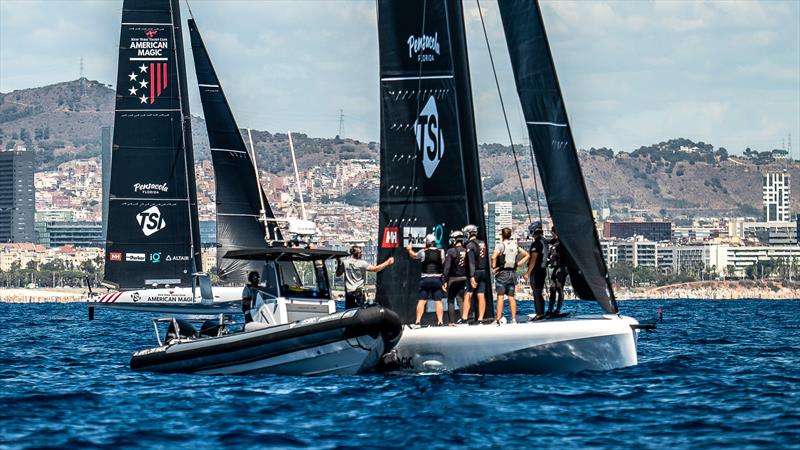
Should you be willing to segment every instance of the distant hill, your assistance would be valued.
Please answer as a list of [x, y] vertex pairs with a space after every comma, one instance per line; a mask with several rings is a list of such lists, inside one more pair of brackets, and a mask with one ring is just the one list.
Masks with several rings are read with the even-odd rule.
[[[793, 174], [792, 211], [800, 211], [800, 164], [778, 159], [783, 155], [780, 150], [756, 151], [746, 148], [744, 157], [730, 156], [727, 149], [683, 138], [679, 138], [638, 148], [630, 152], [618, 152], [605, 148], [592, 148], [580, 152], [582, 167], [594, 206], [646, 209], [655, 215], [710, 214], [761, 215], [761, 173], [766, 170], [787, 169]], [[41, 170], [50, 170], [66, 160], [99, 156], [100, 128], [113, 123], [114, 90], [96, 81], [83, 79], [36, 88], [20, 90], [0, 95], [0, 143], [5, 149], [19, 142], [37, 149], [37, 161]], [[338, 138], [311, 138], [300, 132], [293, 135], [300, 169], [345, 159], [378, 159], [378, 144]], [[509, 147], [498, 144], [482, 144], [480, 150], [486, 200], [514, 200], [518, 211], [522, 210], [522, 196]], [[292, 169], [286, 134], [253, 130], [253, 137], [259, 154], [259, 167], [272, 173], [287, 174]], [[195, 117], [192, 124], [196, 159], [209, 159], [210, 153], [203, 119]], [[520, 149], [519, 154], [524, 183], [529, 190], [534, 186], [528, 150]], [[354, 199], [372, 198], [368, 193], [354, 193]]]

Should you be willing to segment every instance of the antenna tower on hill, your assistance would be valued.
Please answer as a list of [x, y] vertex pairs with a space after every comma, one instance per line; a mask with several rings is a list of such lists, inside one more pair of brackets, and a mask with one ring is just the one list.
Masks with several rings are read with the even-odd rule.
[[344, 136], [344, 118], [343, 109], [340, 109], [339, 120], [339, 127], [338, 134], [339, 138], [343, 138]]
[[85, 97], [86, 95], [86, 90], [84, 72], [84, 59], [81, 55], [80, 62], [80, 78], [79, 78], [81, 86], [81, 97]]

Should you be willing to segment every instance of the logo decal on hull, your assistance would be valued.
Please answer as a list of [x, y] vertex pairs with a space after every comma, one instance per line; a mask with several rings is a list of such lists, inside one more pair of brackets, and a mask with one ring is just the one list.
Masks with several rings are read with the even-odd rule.
[[427, 227], [403, 227], [403, 245], [406, 246], [410, 245], [414, 248], [420, 248], [424, 247], [425, 240], [425, 236], [427, 231]]
[[381, 246], [383, 248], [399, 248], [399, 231], [398, 227], [385, 227]]
[[422, 159], [424, 171], [427, 178], [431, 178], [438, 166], [445, 151], [442, 131], [439, 125], [440, 124], [437, 106], [434, 97], [430, 96], [424, 107], [420, 113], [414, 126], [418, 150], [422, 153]]

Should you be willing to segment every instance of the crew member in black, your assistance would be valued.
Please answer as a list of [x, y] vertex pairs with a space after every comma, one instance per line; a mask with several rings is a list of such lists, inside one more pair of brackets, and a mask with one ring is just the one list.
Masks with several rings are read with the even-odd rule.
[[245, 317], [245, 323], [253, 322], [251, 311], [255, 306], [260, 280], [260, 276], [258, 272], [253, 271], [248, 273], [248, 284], [244, 287], [242, 295], [242, 310]]
[[[548, 309], [545, 317], [558, 317], [563, 303], [564, 295], [564, 287], [568, 273], [566, 265], [567, 259], [566, 251], [558, 238], [555, 228], [551, 228], [552, 237], [549, 242], [548, 259], [548, 265], [552, 270], [550, 277], [550, 285]], [[557, 298], [557, 305], [554, 311], [553, 308]]]
[[462, 229], [468, 240], [465, 246], [467, 253], [469, 285], [464, 299], [461, 320], [468, 321], [473, 296], [477, 296], [478, 304], [478, 309], [477, 320], [481, 322], [484, 318], [486, 307], [485, 293], [488, 282], [488, 251], [485, 242], [477, 238], [478, 230], [477, 226], [469, 224]]
[[423, 314], [428, 300], [435, 301], [437, 325], [443, 325], [443, 307], [441, 302], [444, 292], [442, 283], [442, 279], [444, 258], [444, 250], [435, 247], [436, 241], [434, 234], [428, 234], [425, 239], [425, 248], [417, 252], [414, 251], [411, 245], [405, 247], [408, 253], [412, 258], [421, 262], [422, 266], [419, 288], [419, 299], [417, 304], [415, 325], [419, 326]]
[[463, 310], [463, 301], [466, 284], [467, 262], [467, 253], [464, 247], [465, 240], [463, 232], [456, 230], [451, 233], [449, 242], [450, 247], [446, 253], [445, 258], [443, 272], [443, 287], [447, 293], [449, 324], [460, 323], [461, 319], [457, 321], [455, 309], [457, 299], [461, 301], [461, 307]]
[[547, 276], [547, 265], [546, 246], [543, 239], [543, 231], [541, 222], [535, 222], [528, 227], [533, 239], [530, 247], [527, 273], [524, 275], [524, 279], [529, 281], [532, 289], [534, 299], [535, 313], [533, 320], [539, 320], [544, 318], [544, 307], [545, 303], [543, 295], [543, 291], [545, 280]]

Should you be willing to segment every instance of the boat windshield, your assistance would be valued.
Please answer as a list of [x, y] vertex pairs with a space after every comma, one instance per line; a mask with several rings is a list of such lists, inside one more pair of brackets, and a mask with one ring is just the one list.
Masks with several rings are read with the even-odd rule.
[[293, 264], [282, 261], [278, 263], [278, 273], [281, 291], [281, 294], [286, 297], [303, 298], [330, 299], [330, 294], [327, 273], [323, 260], [317, 260], [315, 261], [293, 261]]

